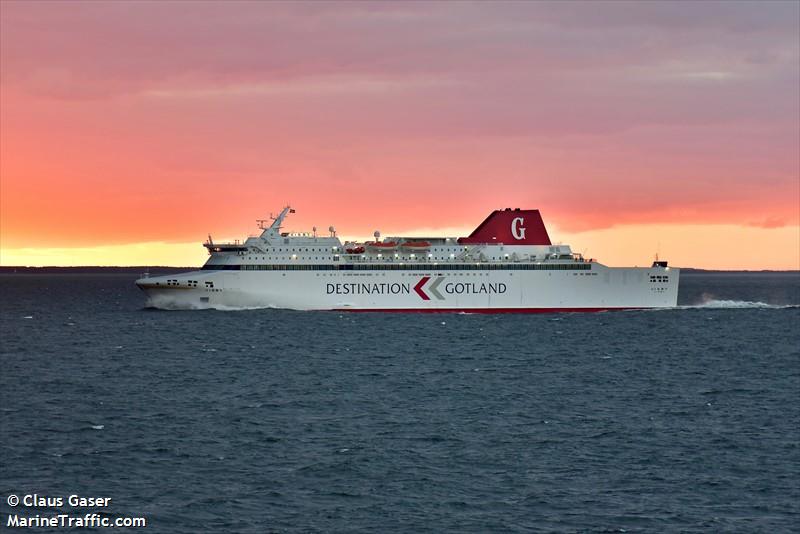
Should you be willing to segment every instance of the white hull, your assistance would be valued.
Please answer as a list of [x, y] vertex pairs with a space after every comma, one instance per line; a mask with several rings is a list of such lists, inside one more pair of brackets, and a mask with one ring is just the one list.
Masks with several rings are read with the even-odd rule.
[[272, 270], [268, 271], [206, 270], [138, 280], [137, 284], [147, 294], [149, 306], [170, 309], [228, 308], [270, 307], [300, 310], [395, 311], [447, 312], [451, 311], [482, 312], [593, 311], [617, 309], [673, 307], [677, 305], [679, 269], [662, 267], [642, 268], [609, 268], [593, 262], [589, 268], [582, 270], [524, 270], [523, 266], [506, 266], [500, 269], [450, 270], [437, 268], [409, 270], [316, 271]]

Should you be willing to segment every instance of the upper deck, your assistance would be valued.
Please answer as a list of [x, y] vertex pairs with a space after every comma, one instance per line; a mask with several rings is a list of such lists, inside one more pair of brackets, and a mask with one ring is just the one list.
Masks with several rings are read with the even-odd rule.
[[[211, 237], [205, 245], [211, 254], [203, 269], [249, 269], [253, 266], [268, 266], [313, 265], [318, 266], [357, 265], [361, 268], [396, 265], [400, 268], [408, 268], [412, 265], [426, 266], [500, 264], [516, 263], [555, 264], [587, 264], [591, 262], [573, 253], [568, 245], [551, 245], [543, 226], [536, 232], [543, 233], [547, 244], [533, 244], [526, 238], [525, 216], [514, 216], [524, 212], [507, 210], [495, 212], [477, 228], [469, 238], [439, 237], [388, 237], [381, 240], [379, 232], [375, 232], [375, 241], [341, 243], [333, 227], [329, 228], [330, 236], [318, 236], [315, 228], [311, 233], [280, 232], [285, 216], [294, 211], [287, 205], [268, 227], [260, 221], [263, 232], [258, 236], [251, 236], [243, 242], [225, 243], [214, 243]], [[500, 238], [513, 242], [498, 241], [492, 233], [492, 217], [498, 214], [512, 216], [510, 231]], [[483, 239], [475, 238], [476, 234], [484, 235]]]

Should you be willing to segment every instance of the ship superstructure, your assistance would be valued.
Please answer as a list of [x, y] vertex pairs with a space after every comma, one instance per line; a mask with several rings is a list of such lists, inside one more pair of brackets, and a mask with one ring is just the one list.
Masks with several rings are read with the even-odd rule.
[[147, 294], [149, 306], [169, 308], [269, 307], [308, 310], [451, 312], [492, 312], [595, 311], [621, 309], [671, 307], [677, 304], [679, 269], [669, 268], [666, 261], [657, 261], [647, 268], [611, 268], [572, 252], [569, 246], [552, 244], [538, 210], [505, 209], [492, 212], [469, 236], [460, 238], [440, 237], [382, 237], [376, 230], [373, 241], [342, 243], [331, 226], [327, 234], [283, 232], [284, 221], [294, 210], [288, 206], [270, 221], [258, 221], [262, 234], [231, 243], [215, 243], [210, 236], [205, 245], [210, 257], [201, 270], [174, 275], [142, 278], [135, 283]]

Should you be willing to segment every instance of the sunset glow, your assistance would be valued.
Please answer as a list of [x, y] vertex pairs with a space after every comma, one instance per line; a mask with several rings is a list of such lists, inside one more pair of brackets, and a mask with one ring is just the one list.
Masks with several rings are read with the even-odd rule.
[[297, 210], [288, 229], [304, 231], [335, 225], [342, 236], [366, 240], [377, 228], [384, 234], [468, 234], [493, 208], [540, 208], [552, 239], [610, 265], [648, 265], [656, 252], [676, 266], [730, 269], [799, 269], [800, 253], [800, 2], [613, 3], [524, 3], [28, 2], [4, 1], [0, 3], [0, 265], [198, 265], [205, 261], [204, 238], [243, 238], [256, 231], [254, 222], [290, 202]]

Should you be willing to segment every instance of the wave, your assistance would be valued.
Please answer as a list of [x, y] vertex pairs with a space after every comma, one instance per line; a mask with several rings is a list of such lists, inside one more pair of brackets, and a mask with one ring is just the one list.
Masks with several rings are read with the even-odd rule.
[[271, 309], [278, 309], [277, 307], [268, 305], [260, 306], [244, 306], [212, 305], [207, 305], [203, 306], [199, 305], [171, 304], [165, 304], [161, 303], [157, 304], [150, 302], [145, 306], [145, 309], [163, 311], [198, 311], [209, 310], [230, 312]]
[[[655, 308], [646, 309], [645, 311], [659, 311], [681, 309], [785, 309], [800, 308], [800, 304], [774, 304], [758, 301], [734, 300], [717, 299], [710, 297], [704, 297], [702, 301], [695, 304], [679, 305], [675, 307]], [[144, 308], [151, 310], [174, 311], [203, 310], [211, 310], [227, 312], [282, 309], [290, 312], [290, 308], [279, 308], [273, 305], [237, 306], [204, 303], [200, 304], [177, 302], [165, 299], [157, 301], [151, 299]], [[473, 313], [461, 311], [458, 315], [473, 315]], [[550, 320], [556, 321], [561, 320], [560, 316]], [[632, 309], [627, 311], [644, 311], [637, 309]]]
[[145, 309], [151, 310], [174, 311], [206, 310], [227, 311], [242, 311], [268, 309], [277, 309], [272, 305], [227, 305], [218, 303], [198, 302], [187, 302], [183, 300], [158, 295], [149, 297], [145, 305]]
[[708, 299], [700, 303], [692, 305], [678, 306], [678, 308], [685, 309], [695, 309], [699, 308], [714, 309], [777, 309], [798, 308], [800, 305], [796, 304], [771, 304], [758, 301], [728, 300]]
[[280, 309], [275, 306], [270, 305], [258, 306], [235, 306], [219, 305], [215, 305], [211, 307], [205, 309], [213, 309], [219, 311], [247, 311], [252, 310], [275, 309]]

